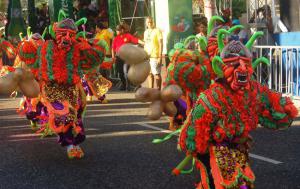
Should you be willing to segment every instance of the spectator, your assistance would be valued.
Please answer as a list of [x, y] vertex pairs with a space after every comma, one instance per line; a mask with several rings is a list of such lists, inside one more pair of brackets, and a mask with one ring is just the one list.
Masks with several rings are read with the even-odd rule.
[[202, 21], [196, 23], [196, 29], [195, 27], [196, 32], [196, 36], [198, 37], [202, 36], [206, 37], [207, 33], [207, 23], [206, 23]]
[[[99, 21], [96, 25], [95, 32], [96, 32], [95, 35], [95, 39], [101, 40], [101, 39], [105, 40], [107, 44], [109, 49], [111, 49], [111, 43], [114, 36], [114, 31], [113, 33], [112, 29], [106, 27], [100, 22]], [[111, 51], [109, 50], [106, 54], [107, 57], [111, 57]]]
[[258, 40], [258, 44], [261, 45], [275, 45], [275, 40], [274, 42], [273, 35], [274, 33], [287, 32], [287, 29], [277, 16], [275, 15], [272, 17], [271, 9], [269, 5], [266, 5], [256, 10], [256, 15], [255, 12], [254, 12], [250, 20], [250, 22], [254, 22], [255, 21], [258, 25], [257, 30], [259, 31], [263, 31], [265, 35], [264, 37]]
[[224, 23], [222, 23], [222, 25], [231, 27], [232, 25], [231, 16], [231, 12], [229, 8], [225, 8], [227, 9], [222, 10], [222, 17], [224, 21]]
[[161, 90], [161, 81], [162, 83], [161, 74], [162, 58], [163, 38], [161, 31], [155, 27], [153, 20], [150, 16], [146, 20], [146, 24], [147, 28], [144, 34], [145, 45], [144, 48], [150, 57], [150, 61], [151, 71], [149, 77], [149, 86], [150, 88], [154, 88], [154, 81], [155, 79], [156, 87]]
[[135, 37], [126, 31], [126, 26], [125, 28], [124, 24], [118, 24], [116, 28], [117, 35], [114, 39], [112, 45], [112, 58], [116, 65], [117, 72], [121, 81], [121, 85], [119, 89], [122, 90], [129, 90], [129, 84], [127, 78], [126, 76], [125, 78], [125, 74], [127, 74], [128, 69], [127, 65], [125, 65], [123, 60], [118, 56], [118, 52], [121, 46], [127, 43], [140, 44], [144, 45], [144, 42]]
[[40, 8], [38, 9], [37, 10], [37, 33], [38, 33], [42, 34], [45, 28], [49, 26], [50, 24], [50, 18], [48, 12], [48, 7], [46, 3], [42, 3]]
[[[114, 36], [114, 32], [109, 28], [105, 27], [101, 22], [97, 22], [95, 30], [95, 37], [93, 38], [100, 40], [105, 40], [107, 44], [108, 48], [107, 47], [106, 57], [111, 58], [111, 43]], [[106, 78], [110, 77], [109, 76], [108, 70], [100, 69], [100, 73]]]
[[[230, 36], [229, 40], [238, 40], [242, 42], [243, 44], [247, 44], [246, 43], [248, 40], [248, 35], [246, 30], [244, 29], [240, 30], [242, 29], [239, 29], [235, 30], [233, 34]], [[233, 19], [232, 22], [232, 26], [240, 25], [240, 21], [237, 19]]]

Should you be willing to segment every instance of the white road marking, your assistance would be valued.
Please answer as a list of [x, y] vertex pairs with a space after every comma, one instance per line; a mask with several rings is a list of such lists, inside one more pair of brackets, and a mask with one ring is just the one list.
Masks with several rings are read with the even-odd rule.
[[[284, 163], [267, 157], [265, 157], [258, 155], [250, 153], [249, 156], [255, 159], [261, 160], [269, 163], [276, 164], [276, 165], [279, 164]], [[159, 131], [163, 132], [164, 133], [171, 133], [171, 131], [170, 130], [166, 130], [152, 125], [145, 123], [136, 123], [136, 124], [141, 126], [144, 127]]]
[[250, 153], [249, 156], [253, 158], [268, 162], [274, 164], [279, 164], [284, 163], [273, 159], [272, 159], [265, 157]]

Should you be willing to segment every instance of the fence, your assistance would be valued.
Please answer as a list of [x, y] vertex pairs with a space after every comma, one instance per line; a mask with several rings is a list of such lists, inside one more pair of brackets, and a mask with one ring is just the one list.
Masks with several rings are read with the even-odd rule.
[[300, 61], [300, 46], [254, 46], [254, 58], [264, 56], [270, 60], [270, 66], [260, 65], [257, 68], [253, 76], [260, 82], [269, 86], [269, 88], [273, 89], [282, 93], [289, 96], [293, 96], [300, 99], [300, 83], [299, 79], [300, 75], [300, 67], [299, 69], [300, 64], [299, 59]]

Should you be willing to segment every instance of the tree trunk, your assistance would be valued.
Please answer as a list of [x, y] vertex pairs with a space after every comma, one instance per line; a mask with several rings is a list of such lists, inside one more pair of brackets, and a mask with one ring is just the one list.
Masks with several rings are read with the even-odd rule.
[[209, 19], [214, 15], [216, 15], [216, 7], [215, 0], [204, 0], [204, 13], [207, 18], [207, 20], [211, 20]]
[[11, 0], [9, 1], [8, 12], [8, 22], [6, 26], [6, 35], [14, 38], [18, 37], [19, 33], [21, 32], [24, 34], [26, 30], [26, 28], [24, 20], [22, 14], [22, 10], [20, 0]]
[[37, 18], [35, 6], [35, 0], [28, 0], [28, 21], [30, 28], [31, 26], [31, 30], [34, 34], [36, 32], [37, 20]]

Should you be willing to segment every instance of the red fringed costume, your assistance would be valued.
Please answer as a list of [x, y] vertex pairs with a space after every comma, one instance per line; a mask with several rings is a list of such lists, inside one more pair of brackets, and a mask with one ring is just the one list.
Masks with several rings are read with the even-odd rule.
[[[249, 160], [249, 146], [248, 144], [251, 139], [249, 132], [257, 128], [258, 124], [270, 129], [284, 129], [289, 127], [298, 113], [296, 108], [289, 97], [283, 97], [280, 93], [271, 90], [252, 79], [252, 74], [258, 63], [268, 63], [267, 59], [263, 57], [257, 59], [252, 62], [252, 55], [250, 50], [256, 38], [263, 34], [258, 32], [252, 36], [245, 46], [239, 41], [232, 41], [225, 45], [224, 38], [224, 34], [230, 34], [233, 29], [226, 30], [222, 28], [218, 28], [218, 36], [215, 38], [210, 38], [207, 48], [207, 58], [194, 52], [186, 50], [182, 50], [174, 54], [173, 62], [168, 69], [168, 74], [167, 83], [176, 84], [180, 86], [189, 96], [197, 96], [194, 101], [180, 134], [179, 141], [180, 148], [186, 153], [187, 157], [173, 172], [179, 174], [187, 158], [191, 156], [195, 159], [196, 167], [200, 170], [201, 180], [196, 188], [203, 189], [213, 188], [220, 189], [247, 189], [254, 188], [255, 177], [250, 167]], [[216, 80], [209, 86], [211, 78]], [[205, 71], [207, 71], [207, 76], [205, 77]]]
[[41, 84], [41, 89], [42, 103], [47, 107], [48, 115], [48, 121], [49, 126], [59, 137], [59, 143], [63, 146], [68, 146], [68, 154], [69, 158], [82, 158], [83, 152], [78, 145], [83, 142], [85, 138], [83, 125], [82, 121], [86, 105], [85, 94], [81, 85], [81, 80], [83, 74], [99, 67], [105, 56], [105, 48], [96, 40], [92, 40], [88, 41], [84, 39], [76, 40], [77, 27], [72, 19], [64, 19], [54, 24], [55, 41], [51, 40], [45, 41], [41, 46], [37, 47], [29, 41], [23, 41], [19, 48], [19, 53], [20, 59], [26, 63], [29, 68], [38, 70], [38, 78]]

